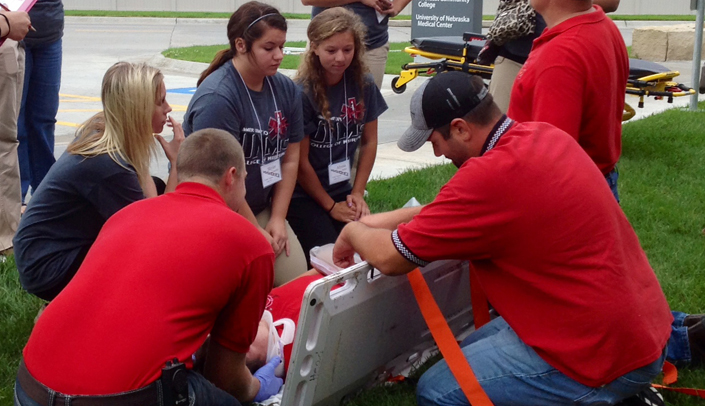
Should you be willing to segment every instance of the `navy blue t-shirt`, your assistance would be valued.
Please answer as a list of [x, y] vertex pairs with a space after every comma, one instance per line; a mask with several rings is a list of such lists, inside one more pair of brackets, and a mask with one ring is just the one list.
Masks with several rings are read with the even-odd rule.
[[[355, 2], [342, 6], [358, 15], [367, 29], [367, 33], [365, 43], [367, 50], [375, 49], [385, 45], [388, 41], [388, 23], [389, 17], [385, 16], [383, 20], [379, 23], [375, 9], [360, 2]], [[314, 6], [312, 9], [312, 18], [314, 17], [326, 9], [327, 8]]]
[[[372, 75], [366, 74], [363, 89], [364, 95], [361, 95], [357, 84], [352, 77], [345, 75], [343, 80], [327, 89], [327, 95], [331, 117], [331, 125], [325, 120], [312, 97], [311, 92], [305, 90], [303, 98], [304, 131], [309, 137], [310, 144], [308, 158], [323, 187], [330, 196], [350, 192], [351, 186], [349, 182], [339, 182], [332, 185], [329, 182], [328, 168], [330, 164], [341, 162], [347, 159], [352, 163], [355, 152], [360, 144], [365, 124], [377, 119], [388, 107], [381, 93], [375, 84]], [[307, 195], [301, 186], [297, 183], [293, 197], [303, 197]]]
[[289, 143], [298, 143], [303, 137], [303, 129], [300, 91], [291, 79], [279, 73], [271, 77], [266, 77], [262, 91], [255, 91], [247, 88], [232, 63], [228, 62], [207, 77], [198, 88], [190, 102], [184, 118], [183, 127], [186, 137], [195, 131], [206, 128], [222, 129], [234, 135], [241, 144], [244, 150], [247, 174], [246, 181], [246, 200], [252, 211], [257, 214], [270, 205], [273, 186], [263, 187], [260, 168], [263, 163], [267, 164], [283, 157]]
[[79, 253], [92, 245], [106, 220], [125, 206], [144, 197], [136, 172], [127, 164], [119, 165], [107, 153], [89, 158], [68, 153], [63, 154], [51, 168], [31, 198], [13, 241], [16, 262], [22, 286], [30, 292], [40, 292], [52, 288], [64, 279], [66, 272]]
[[28, 13], [32, 24], [36, 31], [29, 31], [23, 41], [30, 46], [44, 44], [49, 44], [59, 40], [63, 36], [64, 22], [64, 10], [62, 0], [38, 0]]

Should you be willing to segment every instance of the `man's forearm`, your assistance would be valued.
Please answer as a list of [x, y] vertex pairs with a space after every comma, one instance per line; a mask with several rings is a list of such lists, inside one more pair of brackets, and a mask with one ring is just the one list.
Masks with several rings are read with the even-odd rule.
[[388, 212], [374, 214], [361, 218], [360, 222], [370, 227], [377, 228], [381, 228], [389, 230], [394, 230], [400, 224], [409, 222], [416, 215], [420, 212], [423, 206], [404, 208]]
[[343, 6], [352, 3], [357, 2], [357, 0], [354, 1], [350, 0], [302, 0], [302, 4], [306, 6], [323, 7], [332, 7]]
[[393, 243], [391, 237], [392, 231], [388, 229], [375, 228], [369, 227], [359, 222], [352, 222], [346, 226], [341, 234], [341, 238], [346, 239], [353, 248], [363, 259], [386, 275], [400, 275], [405, 274], [416, 268], [416, 265], [408, 261], [398, 252]]

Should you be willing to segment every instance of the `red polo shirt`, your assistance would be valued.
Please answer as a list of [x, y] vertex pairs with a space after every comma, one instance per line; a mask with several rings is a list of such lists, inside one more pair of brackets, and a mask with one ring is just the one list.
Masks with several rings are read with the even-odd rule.
[[209, 333], [216, 342], [234, 352], [245, 353], [254, 339], [273, 280], [274, 256], [270, 245], [251, 223], [227, 207], [222, 197], [211, 188], [197, 183], [185, 183], [178, 186], [175, 192], [131, 204], [111, 217], [106, 223], [73, 280], [47, 308], [36, 325], [24, 350], [24, 359], [30, 374], [49, 388], [70, 395], [105, 395], [141, 388], [157, 380], [166, 361], [176, 358], [190, 367], [192, 354], [202, 345]]
[[629, 61], [623, 38], [615, 25], [598, 6], [594, 12], [572, 18], [546, 31], [534, 41], [533, 49], [517, 77], [512, 91], [508, 116], [520, 122], [547, 122], [556, 126], [574, 137], [606, 176], [613, 168], [621, 155], [621, 123], [624, 106], [626, 86], [629, 72]]
[[403, 256], [417, 264], [443, 259], [471, 260], [489, 300], [521, 339], [549, 364], [582, 384], [597, 387], [656, 360], [661, 354], [670, 336], [672, 317], [662, 290], [635, 233], [596, 166], [568, 134], [544, 123], [516, 124], [500, 138], [495, 147], [480, 157], [469, 159], [441, 190], [437, 198], [407, 224], [400, 225], [395, 232], [395, 244]]

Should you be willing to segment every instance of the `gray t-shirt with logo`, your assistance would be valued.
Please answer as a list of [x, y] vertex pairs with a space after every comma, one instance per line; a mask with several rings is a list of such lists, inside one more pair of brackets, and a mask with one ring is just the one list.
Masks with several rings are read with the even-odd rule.
[[198, 88], [189, 104], [183, 123], [183, 129], [187, 136], [195, 131], [206, 128], [216, 128], [231, 132], [242, 145], [245, 156], [247, 174], [246, 183], [246, 199], [253, 212], [257, 214], [270, 205], [273, 185], [264, 187], [260, 168], [264, 162], [265, 165], [282, 158], [290, 142], [299, 142], [303, 137], [303, 126], [300, 90], [289, 78], [279, 73], [270, 77], [266, 77], [261, 91], [255, 91], [247, 88], [231, 62], [227, 62], [204, 80]]
[[[304, 91], [303, 101], [304, 131], [310, 138], [310, 145], [308, 158], [322, 185], [329, 195], [348, 193], [351, 189], [350, 183], [346, 181], [330, 184], [328, 169], [329, 165], [347, 160], [352, 164], [353, 158], [361, 140], [365, 124], [377, 119], [388, 107], [372, 76], [368, 74], [365, 78], [362, 95], [352, 77], [347, 75], [337, 84], [328, 88], [327, 93], [331, 115], [331, 125], [324, 119], [309, 91]], [[293, 197], [306, 197], [306, 192], [297, 184]]]

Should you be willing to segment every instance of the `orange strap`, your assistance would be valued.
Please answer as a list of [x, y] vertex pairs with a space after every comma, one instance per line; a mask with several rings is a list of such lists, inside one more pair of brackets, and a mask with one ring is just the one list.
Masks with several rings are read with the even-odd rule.
[[654, 387], [659, 389], [671, 391], [693, 396], [697, 396], [701, 398], [705, 399], [705, 390], [692, 388], [676, 388], [670, 387], [665, 385], [670, 385], [676, 383], [678, 378], [678, 372], [676, 367], [670, 362], [666, 361], [663, 367], [663, 375], [664, 373], [663, 381], [664, 385], [655, 384], [651, 385]]
[[469, 403], [474, 406], [494, 406], [478, 382], [460, 347], [437, 304], [420, 270], [418, 268], [407, 275], [420, 309], [433, 337], [437, 344], [452, 373], [458, 382]]

